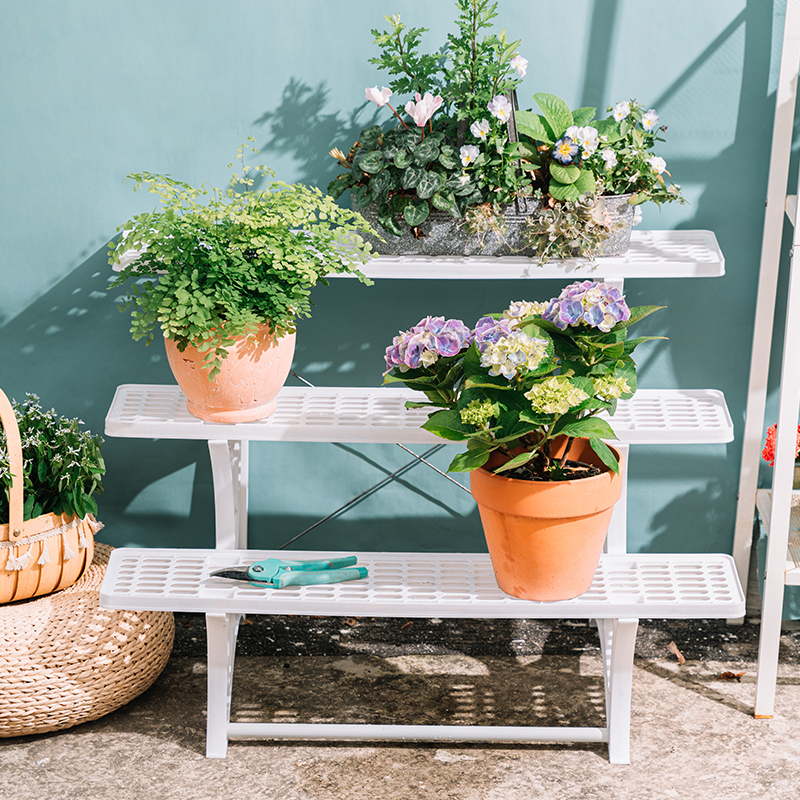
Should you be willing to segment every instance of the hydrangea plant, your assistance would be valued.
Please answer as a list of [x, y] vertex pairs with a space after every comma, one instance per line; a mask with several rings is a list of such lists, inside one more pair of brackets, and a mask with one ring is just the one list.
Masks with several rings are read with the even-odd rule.
[[[400, 237], [405, 226], [420, 236], [419, 227], [435, 208], [462, 219], [469, 207], [487, 202], [499, 208], [521, 194], [530, 194], [531, 179], [518, 169], [517, 143], [510, 141], [508, 126], [513, 105], [509, 99], [527, 70], [527, 61], [518, 51], [520, 41], [508, 41], [504, 30], [498, 34], [489, 32], [497, 13], [497, 3], [490, 0], [456, 0], [458, 33], [450, 34], [445, 45], [434, 55], [419, 53], [420, 39], [426, 28], [406, 28], [398, 15], [385, 17], [391, 27], [385, 31], [371, 31], [382, 55], [371, 60], [392, 76], [388, 87], [365, 89], [366, 99], [390, 111], [397, 125], [385, 131], [381, 124], [365, 128], [347, 154], [335, 147], [330, 153], [345, 171], [329, 184], [328, 191], [335, 199], [350, 189], [355, 209], [378, 206], [379, 222], [386, 232]], [[394, 95], [410, 93], [406, 104], [389, 102]]]
[[[22, 448], [24, 480], [24, 498], [23, 519], [29, 520], [48, 513], [77, 515], [83, 519], [88, 513], [97, 514], [97, 505], [92, 494], [102, 490], [101, 481], [106, 468], [101, 453], [102, 439], [81, 427], [85, 424], [80, 420], [61, 417], [52, 409], [44, 411], [36, 394], [28, 394], [25, 402], [11, 401], [18, 424]], [[0, 524], [9, 523], [9, 495], [12, 479], [9, 467], [7, 439], [4, 431], [0, 428]]]
[[514, 301], [503, 313], [484, 316], [471, 328], [458, 319], [428, 317], [409, 330], [400, 333], [386, 350], [384, 384], [401, 383], [425, 395], [426, 400], [408, 402], [407, 407], [434, 407], [423, 428], [449, 441], [466, 441], [467, 451], [454, 457], [450, 471], [471, 471], [485, 465], [496, 451], [504, 458], [493, 471], [528, 480], [562, 480], [596, 474], [598, 470], [569, 462], [569, 446], [561, 459], [551, 457], [552, 442], [559, 436], [587, 438], [604, 465], [618, 472], [618, 462], [604, 440], [617, 439], [609, 422], [598, 414], [614, 415], [618, 400], [631, 398], [637, 389], [636, 367], [631, 355], [639, 344], [659, 337], [627, 338], [628, 328], [660, 307], [652, 306], [629, 308], [619, 290], [606, 284], [587, 280], [570, 284], [557, 296], [545, 302]]

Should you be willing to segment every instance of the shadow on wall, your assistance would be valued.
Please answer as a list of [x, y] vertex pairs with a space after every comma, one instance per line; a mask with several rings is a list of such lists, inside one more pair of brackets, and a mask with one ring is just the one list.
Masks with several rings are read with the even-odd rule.
[[[671, 158], [669, 168], [678, 184], [682, 175], [705, 188], [693, 206], [693, 217], [676, 228], [714, 230], [727, 264], [724, 278], [659, 281], [655, 299], [652, 285], [645, 281], [628, 283], [628, 297], [632, 304], [659, 303], [668, 308], [643, 322], [636, 330], [641, 335], [664, 335], [670, 339], [666, 346], [677, 385], [683, 388], [713, 388], [723, 391], [734, 423], [735, 440], [725, 447], [725, 458], [702, 458], [708, 468], [698, 478], [713, 476], [700, 487], [675, 498], [652, 518], [649, 531], [654, 538], [646, 550], [697, 550], [696, 535], [701, 536], [706, 549], [729, 550], [733, 535], [751, 346], [769, 160], [767, 150], [771, 137], [775, 95], [769, 93], [770, 51], [773, 18], [771, 5], [748, 0], [746, 7], [686, 70], [668, 91], [654, 101], [656, 109], [670, 101], [732, 37], [744, 31], [744, 49], [737, 119], [733, 142], [718, 155], [709, 159]], [[693, 448], [686, 448], [674, 474], [662, 467], [666, 454], [654, 448], [644, 448], [636, 454], [644, 474], [672, 474], [683, 480], [687, 468], [695, 473]], [[650, 386], [646, 363], [640, 373], [640, 385]], [[688, 523], [698, 533], [689, 541], [685, 541]]]
[[[666, 102], [732, 33], [745, 25], [746, 41], [739, 123], [733, 144], [718, 157], [700, 162], [676, 157], [669, 165], [677, 181], [684, 174], [706, 187], [686, 227], [714, 229], [731, 264], [740, 268], [734, 280], [629, 282], [628, 295], [631, 304], [663, 303], [670, 309], [643, 322], [637, 333], [670, 336], [669, 352], [679, 387], [707, 387], [710, 374], [726, 395], [737, 425], [743, 416], [749, 343], [760, 238], [740, 220], [743, 214], [763, 218], [762, 194], [751, 189], [766, 182], [766, 163], [752, 158], [753, 152], [762, 152], [774, 100], [768, 96], [769, 52], [756, 45], [770, 41], [771, 7], [749, 0], [745, 10], [658, 102]], [[115, 295], [105, 290], [111, 275], [103, 247], [0, 331], [0, 386], [17, 399], [32, 390], [62, 414], [82, 417], [93, 431], [100, 432], [116, 386], [122, 383], [173, 383], [160, 342], [148, 348], [130, 339], [128, 315], [118, 313]], [[369, 288], [346, 278], [314, 291], [314, 318], [300, 322], [295, 369], [315, 385], [379, 385], [384, 367], [382, 354], [394, 335], [429, 314], [456, 317], [471, 323], [488, 311], [502, 310], [512, 300], [550, 298], [562, 288], [564, 281], [425, 282], [385, 281]], [[106, 540], [113, 544], [209, 546], [213, 543], [213, 499], [207, 451], [203, 442], [108, 439], [104, 448], [108, 469], [105, 495], [100, 498]], [[732, 529], [739, 442], [728, 447], [728, 459], [706, 455], [702, 461], [675, 455], [677, 474], [695, 487], [667, 501], [653, 489], [654, 504], [645, 506], [645, 497], [663, 474], [664, 455], [653, 448], [637, 448], [631, 488], [631, 505], [655, 514], [633, 549], [695, 549], [684, 538], [688, 515], [702, 507], [702, 517], [690, 526], [710, 549], [725, 548]], [[299, 166], [299, 181], [323, 187], [337, 173], [329, 148], [350, 146], [362, 128], [378, 119], [364, 104], [346, 114], [324, 112], [328, 93], [323, 82], [314, 88], [293, 78], [284, 90], [280, 106], [263, 114], [254, 124], [267, 127], [261, 151], [291, 154]], [[426, 529], [427, 521], [402, 515], [388, 521], [347, 521], [347, 517], [326, 523], [323, 546], [315, 531], [298, 546], [321, 547], [341, 538], [347, 548], [361, 541], [366, 549], [381, 549], [381, 542], [390, 542], [388, 549], [406, 549], [414, 531]], [[596, 1], [594, 6], [582, 101], [602, 107], [607, 100], [609, 46], [619, 3]], [[274, 547], [316, 520], [306, 515], [271, 515], [258, 510], [252, 524], [257, 545]], [[466, 539], [462, 534], [465, 519], [453, 516], [435, 520], [447, 540], [441, 549], [484, 549], [472, 514]], [[282, 475], [286, 491], [301, 496], [296, 476]], [[743, 186], [750, 187], [733, 208], [730, 197]], [[649, 386], [647, 359], [643, 359], [642, 385]], [[723, 333], [731, 318], [742, 321], [739, 327]], [[331, 510], [345, 501], [332, 491]], [[190, 500], [171, 504], [177, 490]], [[342, 471], [348, 470], [351, 456], [341, 456]], [[763, 119], [762, 130], [757, 130], [753, 119]], [[304, 466], [314, 479], [314, 464]]]
[[[62, 416], [79, 416], [93, 432], [103, 434], [105, 416], [118, 385], [128, 383], [174, 384], [162, 345], [157, 339], [150, 347], [130, 339], [128, 314], [118, 312], [118, 292], [105, 289], [113, 277], [104, 246], [0, 330], [0, 385], [9, 396], [21, 400], [28, 391], [40, 395], [44, 407], [54, 407]], [[209, 547], [214, 543], [213, 483], [205, 442], [106, 437], [103, 451], [107, 468], [104, 493], [98, 497], [100, 518], [106, 526], [99, 539], [113, 545]], [[253, 447], [253, 500], [250, 524], [253, 547], [278, 547], [351, 498], [337, 483], [339, 474], [358, 470], [357, 494], [386, 477], [387, 472], [367, 446], [305, 445], [310, 451], [290, 459], [297, 467], [288, 473], [274, 463], [297, 445], [257, 443]], [[380, 309], [362, 293], [372, 291], [355, 280], [337, 280], [319, 292], [315, 317], [300, 324], [299, 362], [293, 365], [316, 383], [380, 385], [384, 342], [371, 338]], [[417, 516], [398, 515], [390, 519], [369, 519], [369, 502], [363, 501], [354, 512], [330, 520], [296, 543], [293, 548], [400, 550], [417, 548], [447, 551], [456, 545], [467, 550], [485, 550], [477, 512], [458, 511], [439, 501], [416, 467], [414, 473], [391, 482], [417, 497]], [[290, 513], [270, 513], [270, 496], [290, 496]], [[397, 308], [397, 318], [409, 316], [400, 299], [389, 292], [379, 304]], [[302, 500], [315, 490], [325, 511], [314, 515]], [[404, 299], [413, 306], [419, 299], [412, 294]], [[332, 462], [323, 475], [318, 464]], [[425, 507], [430, 507], [434, 518], [425, 519]], [[425, 530], [424, 539], [413, 532]]]

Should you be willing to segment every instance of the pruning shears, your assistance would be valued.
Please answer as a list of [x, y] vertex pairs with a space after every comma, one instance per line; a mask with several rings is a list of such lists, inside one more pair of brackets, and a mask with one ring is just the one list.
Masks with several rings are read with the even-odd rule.
[[211, 573], [211, 577], [218, 577], [249, 582], [254, 585], [273, 588], [283, 588], [288, 586], [326, 584], [362, 579], [368, 577], [368, 570], [364, 567], [356, 567], [357, 557], [349, 556], [340, 558], [302, 561], [294, 561], [272, 558], [255, 562], [248, 566], [224, 568]]

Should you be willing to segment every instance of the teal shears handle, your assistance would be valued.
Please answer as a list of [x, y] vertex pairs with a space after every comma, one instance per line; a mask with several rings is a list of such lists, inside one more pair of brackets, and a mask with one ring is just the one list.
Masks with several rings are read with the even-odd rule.
[[356, 555], [338, 558], [303, 561], [291, 561], [273, 558], [255, 562], [248, 567], [247, 578], [251, 581], [270, 585], [279, 588], [291, 585], [309, 585], [331, 583], [364, 578], [368, 574], [366, 568], [353, 566], [357, 561]]
[[294, 585], [313, 585], [335, 583], [361, 579], [368, 577], [368, 570], [364, 567], [354, 567], [345, 569], [327, 570], [317, 570], [307, 571], [301, 570], [284, 572], [279, 575], [276, 582], [278, 588]]

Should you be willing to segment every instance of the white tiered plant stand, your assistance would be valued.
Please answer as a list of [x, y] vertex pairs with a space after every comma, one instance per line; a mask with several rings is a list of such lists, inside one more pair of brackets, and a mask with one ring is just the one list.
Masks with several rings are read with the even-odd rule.
[[[209, 577], [212, 570], [268, 557], [332, 557], [332, 552], [247, 551], [248, 442], [275, 441], [440, 443], [440, 439], [420, 428], [427, 415], [424, 409], [406, 410], [403, 402], [414, 394], [403, 388], [284, 387], [279, 396], [277, 411], [267, 420], [229, 425], [201, 421], [188, 413], [180, 389], [172, 386], [126, 385], [119, 387], [106, 420], [106, 435], [143, 438], [207, 440], [212, 464], [216, 512], [216, 550], [115, 549], [100, 595], [104, 607], [205, 612], [208, 632], [208, 757], [224, 757], [230, 737], [475, 741], [565, 741], [608, 742], [611, 763], [629, 763], [631, 683], [636, 629], [640, 618], [730, 618], [744, 615], [744, 596], [730, 555], [626, 554], [625, 490], [614, 512], [606, 546], [590, 591], [574, 600], [546, 604], [510, 598], [497, 588], [487, 554], [357, 553], [358, 561], [369, 568], [368, 579], [340, 584], [270, 590]], [[241, 614], [486, 618], [560, 618], [597, 620], [603, 656], [606, 693], [606, 727], [427, 726], [235, 723], [229, 719], [236, 635]], [[603, 259], [594, 273], [569, 260], [541, 266], [528, 258], [376, 258], [364, 270], [370, 277], [415, 279], [594, 278], [598, 274], [622, 290], [624, 277], [712, 277], [724, 274], [724, 262], [713, 234], [705, 231], [635, 232], [631, 249], [625, 257]], [[734, 429], [722, 395], [714, 390], [640, 390], [632, 400], [619, 403], [613, 422], [626, 463], [630, 444], [712, 444], [732, 441]]]

